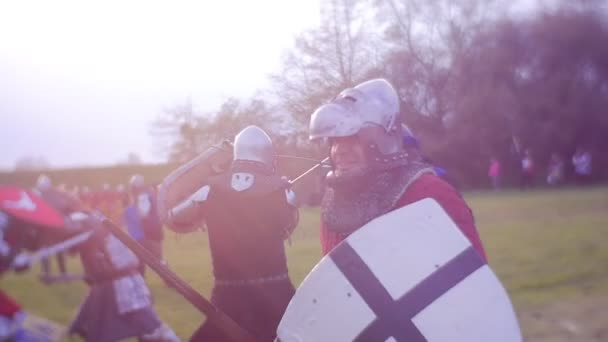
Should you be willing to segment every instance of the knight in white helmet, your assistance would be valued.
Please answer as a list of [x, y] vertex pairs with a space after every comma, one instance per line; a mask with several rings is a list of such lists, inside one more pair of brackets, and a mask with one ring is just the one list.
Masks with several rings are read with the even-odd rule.
[[[64, 186], [54, 186], [50, 177], [45, 174], [41, 174], [37, 179], [34, 189], [34, 192], [50, 204], [62, 214], [65, 215], [79, 207], [80, 205], [79, 201], [74, 194], [69, 193]], [[77, 277], [68, 273], [65, 253], [61, 252], [56, 254], [55, 258], [59, 269], [59, 274], [53, 274], [51, 266], [51, 261], [48, 257], [41, 260], [41, 273], [39, 277], [43, 282], [48, 284], [57, 281], [68, 281], [72, 279], [77, 279]]]
[[327, 253], [350, 234], [373, 219], [403, 206], [428, 197], [433, 198], [439, 202], [471, 241], [481, 255], [486, 257], [476, 229], [471, 211], [458, 192], [449, 184], [436, 175], [432, 166], [425, 162], [416, 148], [407, 148], [403, 142], [403, 126], [400, 119], [400, 98], [391, 84], [386, 79], [373, 79], [343, 91], [329, 103], [320, 107], [312, 114], [310, 122], [310, 139], [325, 139], [329, 141], [332, 167], [326, 178], [327, 188], [322, 201], [321, 220], [321, 239], [323, 254]]
[[44, 174], [41, 174], [37, 179], [35, 189], [40, 192], [43, 192], [48, 190], [52, 188], [53, 186], [52, 182], [48, 175]]
[[[277, 174], [274, 146], [271, 139], [260, 127], [248, 126], [236, 135], [234, 143], [234, 158], [229, 170], [211, 179], [183, 203], [172, 210], [172, 219], [179, 221], [182, 212], [195, 209], [199, 217], [203, 217], [208, 230], [215, 282], [211, 298], [214, 304], [260, 341], [273, 341], [279, 321], [294, 292], [294, 288], [289, 278], [283, 242], [297, 225], [297, 209], [293, 204], [293, 193], [288, 189], [289, 183]], [[194, 341], [229, 341], [220, 329], [208, 322], [203, 325], [190, 340]]]
[[139, 241], [145, 248], [160, 259], [164, 264], [162, 249], [162, 245], [164, 237], [163, 226], [158, 213], [155, 188], [146, 184], [143, 175], [139, 174], [135, 174], [130, 178], [129, 185], [129, 189], [130, 199], [129, 204], [125, 209], [123, 213], [123, 221], [127, 227], [132, 237]]

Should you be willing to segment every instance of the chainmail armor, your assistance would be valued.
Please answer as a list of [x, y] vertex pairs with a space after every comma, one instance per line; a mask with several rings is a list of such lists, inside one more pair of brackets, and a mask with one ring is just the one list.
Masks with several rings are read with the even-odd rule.
[[345, 175], [340, 177], [330, 174], [327, 179], [327, 187], [321, 205], [321, 218], [326, 228], [331, 231], [347, 235], [379, 216], [383, 215], [392, 210], [411, 184], [422, 175], [428, 173], [434, 173], [432, 167], [416, 158], [416, 161], [402, 159], [392, 164], [380, 169], [377, 166], [360, 172], [356, 174]]

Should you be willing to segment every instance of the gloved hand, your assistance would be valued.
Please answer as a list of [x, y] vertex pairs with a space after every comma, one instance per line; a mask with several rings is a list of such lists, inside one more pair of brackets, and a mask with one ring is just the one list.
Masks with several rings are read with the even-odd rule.
[[189, 199], [197, 203], [201, 203], [207, 200], [209, 192], [210, 192], [210, 188], [207, 184], [195, 192]]
[[297, 207], [297, 197], [294, 191], [290, 189], [286, 189], [285, 192], [287, 202], [291, 205], [295, 207]]

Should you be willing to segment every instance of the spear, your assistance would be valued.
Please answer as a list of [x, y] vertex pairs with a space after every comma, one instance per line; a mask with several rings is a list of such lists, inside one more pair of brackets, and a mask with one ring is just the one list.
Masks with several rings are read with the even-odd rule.
[[16, 256], [12, 264], [12, 268], [18, 268], [25, 265], [30, 265], [41, 260], [49, 257], [55, 254], [62, 252], [84, 242], [91, 236], [92, 232], [88, 231], [77, 235], [71, 238], [51, 246], [43, 248], [33, 253], [23, 253]]

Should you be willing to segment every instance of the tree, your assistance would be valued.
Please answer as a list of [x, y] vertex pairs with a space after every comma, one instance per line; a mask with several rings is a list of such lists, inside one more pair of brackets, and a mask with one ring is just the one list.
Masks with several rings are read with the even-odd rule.
[[137, 153], [133, 152], [129, 152], [124, 160], [118, 162], [119, 165], [127, 165], [132, 166], [144, 164], [143, 163], [141, 158]]
[[271, 76], [273, 87], [281, 107], [290, 113], [300, 125], [300, 134], [304, 133], [308, 124], [309, 117], [318, 106], [336, 95], [340, 91], [361, 81], [380, 66], [379, 37], [373, 30], [372, 18], [366, 15], [369, 9], [368, 3], [360, 0], [332, 0], [322, 3], [320, 27], [306, 31], [299, 35], [295, 41], [295, 46], [284, 56], [281, 72]]
[[169, 155], [169, 161], [182, 163], [193, 158], [212, 145], [226, 139], [232, 140], [240, 130], [249, 125], [257, 125], [269, 132], [274, 132], [271, 117], [273, 113], [264, 100], [260, 99], [253, 99], [249, 101], [243, 101], [233, 98], [228, 98], [220, 107], [217, 112], [212, 112], [204, 114], [196, 111], [190, 99], [183, 104], [164, 109], [163, 114], [152, 123], [152, 132], [157, 136], [169, 141], [168, 149]]
[[[299, 35], [284, 57], [281, 71], [271, 76], [273, 95], [246, 100], [228, 99], [215, 113], [194, 113], [191, 102], [169, 109], [160, 123], [161, 130], [173, 138], [169, 146], [174, 160], [197, 154], [203, 148], [222, 139], [230, 138], [248, 124], [257, 124], [269, 132], [283, 151], [300, 154], [323, 154], [327, 153], [298, 143], [306, 140], [309, 117], [316, 108], [346, 88], [374, 77], [386, 77], [395, 85], [401, 98], [403, 118], [421, 140], [425, 151], [465, 184], [480, 185], [485, 179], [488, 161], [491, 156], [517, 161], [519, 149], [530, 148], [541, 163], [554, 151], [567, 156], [579, 145], [587, 145], [607, 166], [608, 128], [608, 53], [607, 4], [598, 0], [537, 2], [535, 13], [511, 15], [509, 2], [494, 0], [428, 1], [422, 0], [330, 0], [322, 4], [320, 25]], [[268, 125], [276, 118], [283, 119], [284, 125]]]
[[187, 99], [183, 104], [179, 104], [172, 107], [164, 108], [161, 114], [152, 124], [151, 129], [151, 133], [159, 139], [162, 145], [161, 149], [163, 153], [168, 154], [169, 161], [176, 162], [184, 162], [193, 158], [201, 152], [204, 147], [204, 136], [201, 130], [209, 124], [209, 119], [201, 113], [196, 113], [191, 99]]
[[50, 169], [51, 165], [46, 158], [42, 156], [33, 157], [23, 157], [19, 159], [15, 162], [14, 171], [38, 171]]
[[[580, 144], [592, 148], [598, 157], [607, 145], [605, 133], [608, 128], [605, 108], [608, 108], [608, 66], [605, 62], [608, 57], [608, 47], [603, 43], [608, 37], [605, 12], [595, 10], [588, 6], [545, 8], [533, 17], [498, 20], [494, 25], [474, 36], [468, 53], [457, 60], [453, 67], [452, 105], [454, 118], [449, 128], [449, 142], [454, 155], [467, 155], [475, 168], [459, 166], [468, 175], [483, 175], [485, 163], [474, 163], [479, 160], [486, 161], [491, 155], [500, 156], [504, 160], [515, 157], [509, 154], [514, 141], [518, 141], [522, 149], [530, 149], [539, 163], [545, 163], [553, 152], [569, 157]], [[600, 157], [597, 164], [606, 163], [605, 158]]]

